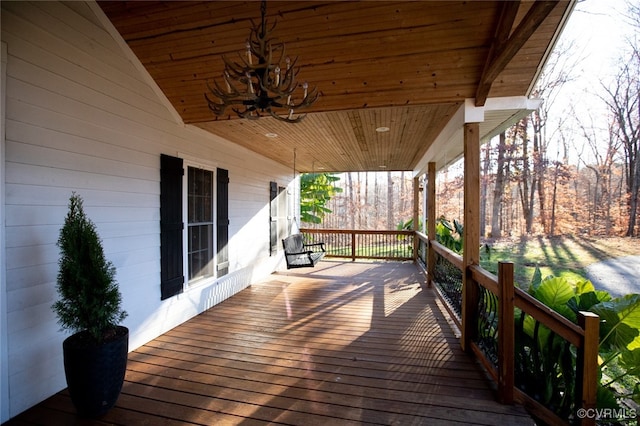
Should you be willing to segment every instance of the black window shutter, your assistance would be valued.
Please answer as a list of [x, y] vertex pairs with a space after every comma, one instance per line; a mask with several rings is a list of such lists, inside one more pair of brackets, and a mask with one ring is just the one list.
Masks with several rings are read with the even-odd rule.
[[217, 276], [220, 277], [225, 275], [229, 272], [228, 250], [229, 207], [228, 206], [228, 189], [229, 179], [228, 170], [217, 168], [217, 227], [216, 231], [217, 245]]
[[278, 195], [278, 187], [277, 182], [272, 181], [270, 184], [270, 257], [277, 253], [277, 246], [278, 244], [277, 239], [278, 235], [277, 224], [277, 205], [276, 199]]
[[183, 201], [182, 178], [184, 173], [182, 159], [162, 154], [161, 159], [160, 202], [161, 262], [161, 301], [183, 291], [184, 276], [183, 269], [183, 223], [182, 212]]

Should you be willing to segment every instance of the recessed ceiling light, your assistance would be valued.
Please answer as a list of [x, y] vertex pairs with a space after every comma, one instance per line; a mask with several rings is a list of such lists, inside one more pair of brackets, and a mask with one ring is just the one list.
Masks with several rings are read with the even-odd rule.
[[266, 133], [265, 136], [269, 138], [274, 138], [278, 137], [278, 134], [274, 133]]
[[385, 126], [380, 126], [382, 127], [378, 127], [374, 130], [379, 133], [389, 132], [390, 130], [390, 128]]
[[384, 169], [388, 168], [387, 167], [386, 165], [380, 165], [379, 168]]

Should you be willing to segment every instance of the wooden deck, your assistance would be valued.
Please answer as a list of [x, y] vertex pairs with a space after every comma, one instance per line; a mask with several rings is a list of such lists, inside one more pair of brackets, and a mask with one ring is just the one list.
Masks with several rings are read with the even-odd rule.
[[265, 424], [328, 425], [368, 424], [397, 425], [437, 425], [452, 424], [513, 425], [534, 424], [521, 407], [501, 405], [495, 401], [489, 382], [478, 365], [462, 351], [448, 318], [431, 290], [422, 288], [423, 278], [411, 263], [361, 263], [322, 261], [314, 268], [277, 273], [130, 353], [125, 385], [116, 406], [99, 421], [78, 419], [67, 393], [63, 391], [11, 420], [8, 424], [82, 425], [86, 424], [159, 425], [242, 425]]

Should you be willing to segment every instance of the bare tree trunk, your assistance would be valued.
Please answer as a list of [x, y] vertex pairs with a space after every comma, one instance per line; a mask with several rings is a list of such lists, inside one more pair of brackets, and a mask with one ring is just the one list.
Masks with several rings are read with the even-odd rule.
[[391, 172], [387, 172], [387, 229], [394, 229], [393, 218], [393, 201], [394, 193], [392, 176]]
[[501, 231], [500, 221], [501, 215], [501, 208], [504, 195], [505, 173], [506, 136], [504, 132], [502, 132], [499, 137], [496, 179], [493, 198], [491, 224], [491, 236], [494, 238], [500, 238], [502, 234]]
[[[630, 53], [627, 57], [621, 58], [620, 70], [611, 87], [606, 88], [607, 98], [603, 98], [613, 115], [616, 128], [616, 135], [622, 143], [624, 151], [624, 158], [627, 172], [625, 177], [628, 201], [628, 224], [625, 236], [636, 236], [636, 229], [640, 191], [640, 81], [638, 77], [640, 73], [640, 47], [637, 41], [633, 40], [630, 43]], [[636, 26], [640, 29], [640, 6], [633, 9], [634, 16], [631, 16]]]
[[360, 172], [357, 172], [356, 192], [355, 207], [358, 219], [358, 229], [363, 229], [362, 226], [362, 218], [363, 210], [361, 202], [361, 187]]
[[525, 233], [530, 234], [532, 230], [532, 225], [533, 213], [532, 209], [533, 205], [533, 194], [535, 191], [535, 182], [530, 183], [531, 176], [527, 134], [528, 118], [525, 118], [520, 121], [516, 127], [516, 135], [519, 135], [522, 143], [521, 156], [521, 171], [518, 188], [519, 188], [519, 194], [522, 210], [522, 216], [525, 221]]
[[369, 176], [369, 172], [365, 172], [365, 180], [364, 201], [364, 205], [366, 209], [365, 224], [365, 228], [369, 230], [370, 222], [370, 216], [369, 189], [369, 182], [368, 178]]
[[379, 173], [374, 174], [374, 202], [375, 206], [374, 211], [374, 226], [376, 229], [380, 228], [379, 220], [380, 202], [379, 190], [378, 179]]
[[556, 162], [554, 171], [553, 180], [552, 198], [551, 215], [551, 222], [550, 226], [549, 235], [551, 236], [555, 235], [556, 216], [555, 218], [556, 211], [557, 189], [558, 183], [558, 179], [560, 163]]
[[599, 193], [598, 189], [600, 186], [601, 178], [598, 169], [592, 166], [586, 166], [594, 172], [595, 178], [595, 182], [593, 194], [592, 199], [593, 204], [590, 210], [592, 212], [591, 219], [590, 233], [596, 230], [598, 226], [599, 216], [598, 209], [599, 211]]
[[635, 174], [631, 188], [630, 204], [629, 213], [629, 223], [627, 231], [626, 236], [632, 237], [636, 235], [635, 229], [637, 220], [639, 199], [640, 185], [640, 159], [636, 154], [635, 163]]
[[399, 195], [399, 211], [403, 214], [404, 214], [406, 207], [406, 201], [405, 197], [406, 191], [405, 172], [403, 171], [401, 172], [400, 181], [400, 191], [398, 195]]
[[[539, 110], [533, 113], [533, 128], [534, 132], [533, 137], [533, 168], [534, 180], [536, 187], [536, 191], [538, 195], [540, 222], [545, 233], [548, 233], [546, 218], [544, 183], [544, 178], [546, 167], [546, 154], [542, 138], [542, 121]], [[532, 190], [531, 199], [532, 209], [533, 211], [533, 205], [534, 191]]]
[[355, 225], [354, 202], [354, 198], [353, 185], [352, 172], [347, 173], [348, 189], [348, 213], [350, 217], [350, 229], [355, 229]]
[[488, 141], [484, 146], [485, 155], [483, 162], [481, 182], [480, 219], [480, 236], [483, 237], [486, 235], [486, 219], [487, 201], [487, 197], [489, 181], [490, 163], [491, 141]]

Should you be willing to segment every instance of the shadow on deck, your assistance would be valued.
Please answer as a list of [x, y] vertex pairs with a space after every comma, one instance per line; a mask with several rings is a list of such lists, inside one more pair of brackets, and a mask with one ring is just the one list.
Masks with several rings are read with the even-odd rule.
[[337, 425], [360, 424], [436, 425], [445, 424], [520, 425], [533, 423], [521, 407], [496, 403], [489, 381], [475, 361], [462, 352], [447, 315], [432, 290], [423, 288], [423, 277], [412, 263], [373, 263], [322, 261], [314, 269], [301, 269], [277, 273], [130, 353], [126, 381], [116, 406], [100, 420], [79, 420], [65, 390], [9, 421], [11, 425], [32, 424], [62, 425], [79, 424], [171, 425], [176, 424], [222, 425], [283, 424], [310, 425]]

